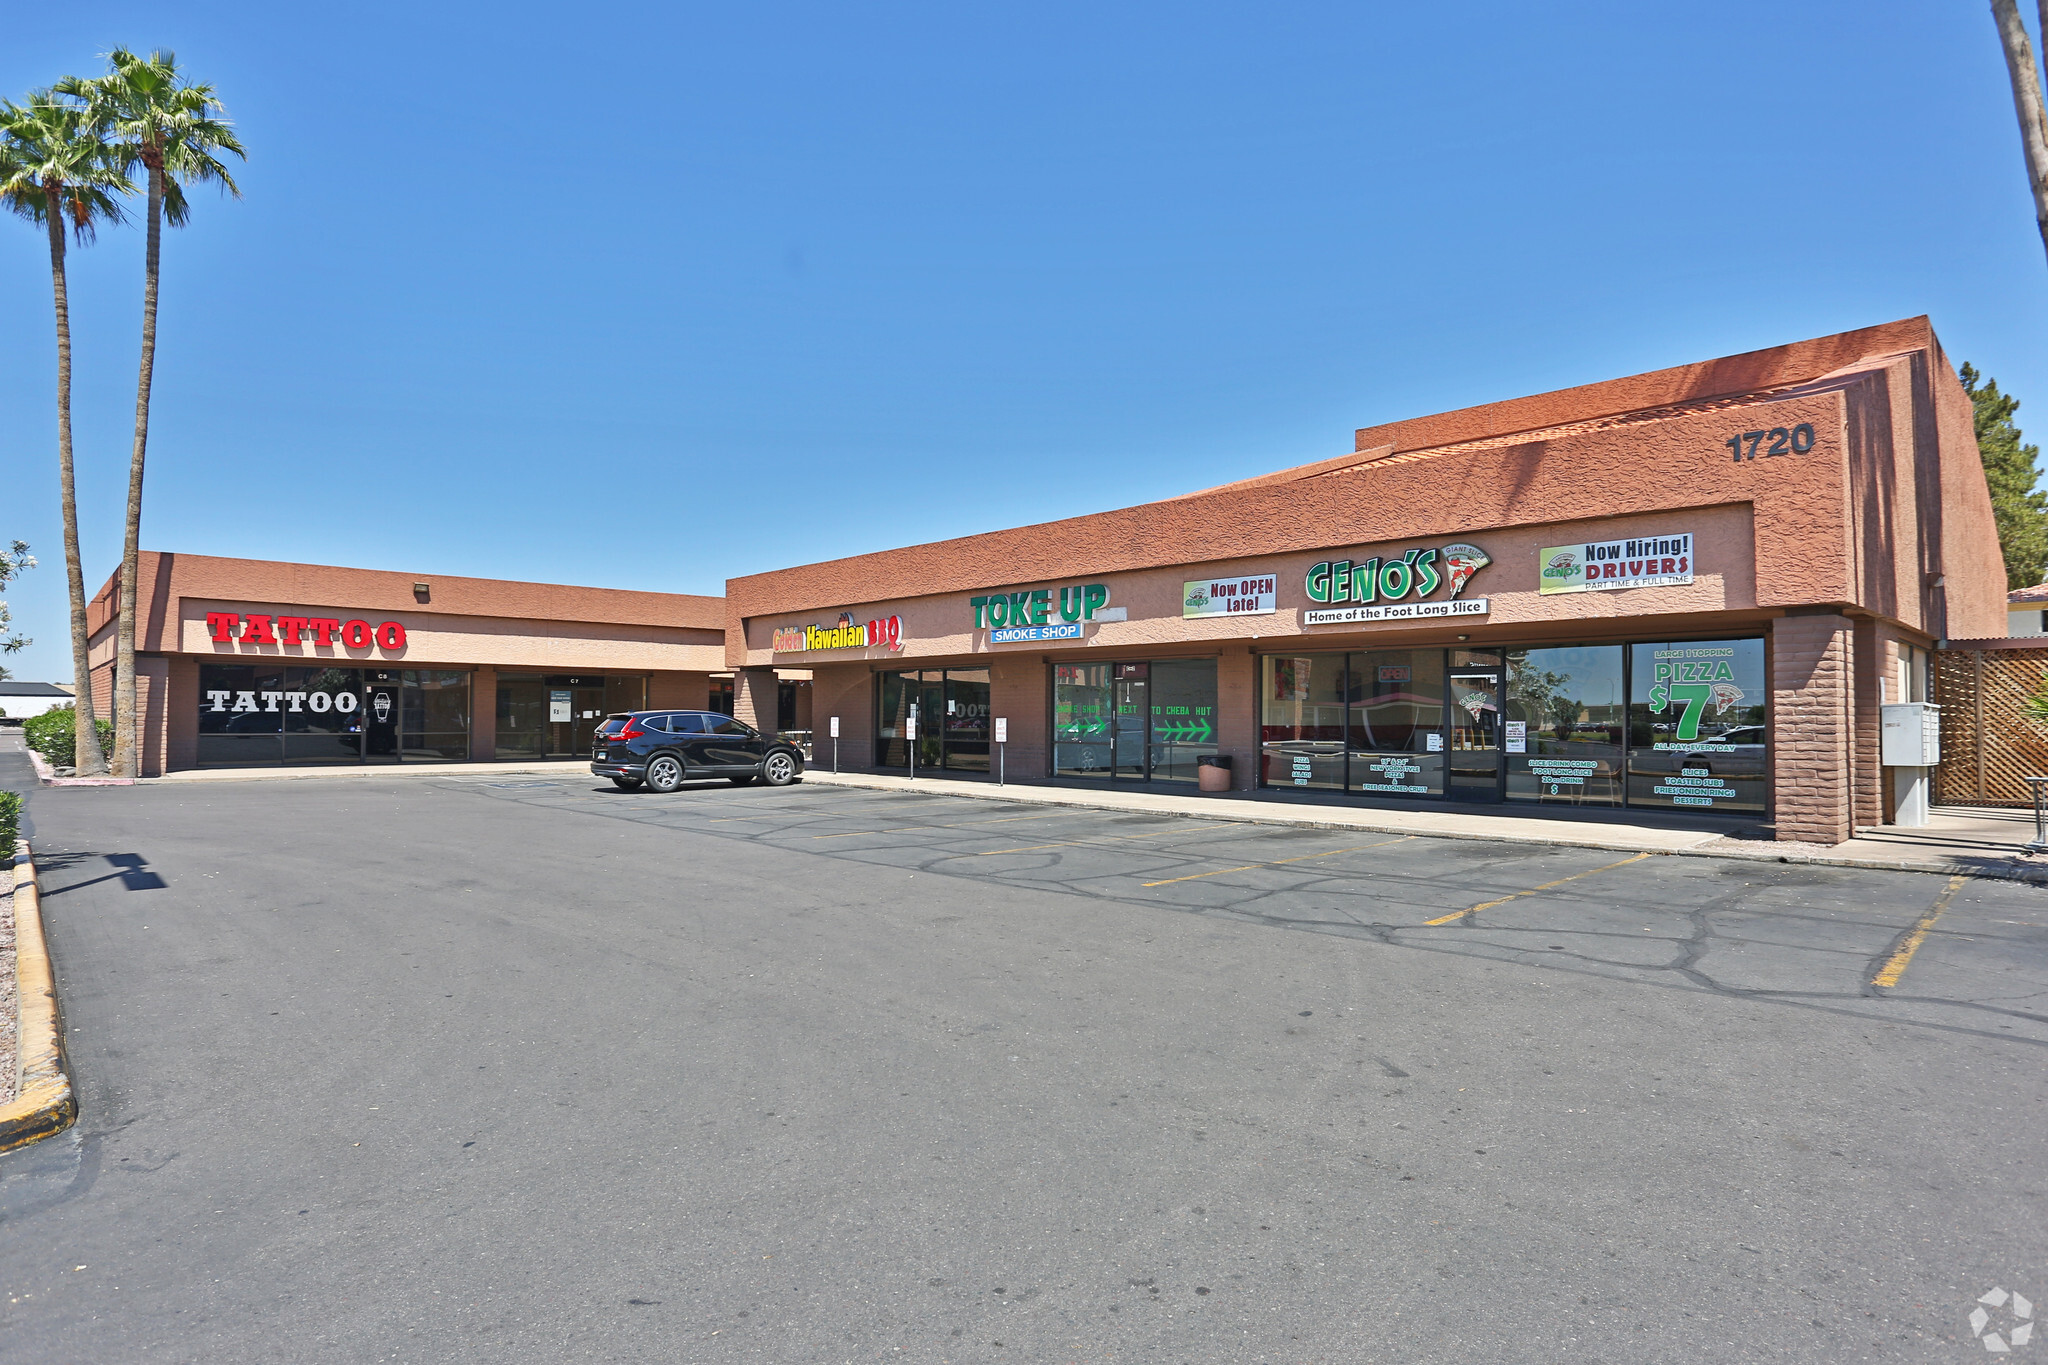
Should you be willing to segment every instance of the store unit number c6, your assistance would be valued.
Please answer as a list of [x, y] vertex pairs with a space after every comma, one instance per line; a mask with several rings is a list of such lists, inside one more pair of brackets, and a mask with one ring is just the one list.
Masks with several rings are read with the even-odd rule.
[[1724, 444], [1731, 449], [1735, 462], [1756, 458], [1760, 450], [1766, 457], [1809, 453], [1816, 443], [1815, 431], [1811, 424], [1803, 423], [1791, 428], [1782, 427], [1745, 432], [1729, 438]]

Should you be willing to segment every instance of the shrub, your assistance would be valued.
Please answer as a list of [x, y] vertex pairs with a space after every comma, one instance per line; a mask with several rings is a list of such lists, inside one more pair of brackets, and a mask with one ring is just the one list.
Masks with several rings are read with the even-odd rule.
[[[23, 725], [25, 740], [29, 747], [40, 753], [54, 766], [75, 766], [75, 735], [76, 715], [75, 706], [66, 705], [27, 719]], [[110, 722], [99, 720], [95, 724], [101, 740], [103, 752], [111, 750], [114, 729]]]
[[0, 866], [10, 866], [19, 832], [19, 817], [23, 802], [21, 794], [11, 791], [0, 791], [0, 847], [7, 861]]

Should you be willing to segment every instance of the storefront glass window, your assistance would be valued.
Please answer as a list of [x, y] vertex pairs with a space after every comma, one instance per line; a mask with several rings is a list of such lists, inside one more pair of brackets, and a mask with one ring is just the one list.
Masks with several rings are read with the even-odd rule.
[[879, 714], [876, 735], [876, 765], [886, 767], [908, 767], [909, 759], [906, 735], [911, 706], [917, 703], [917, 674], [890, 671], [878, 675]]
[[1631, 646], [1627, 795], [1630, 806], [1762, 813], [1764, 809], [1768, 751], [1764, 646], [1760, 639], [1636, 644]]
[[356, 669], [295, 667], [284, 669], [283, 762], [298, 764], [361, 763], [361, 671]]
[[1621, 804], [1624, 710], [1622, 645], [1507, 650], [1505, 754], [1507, 799], [1512, 800], [1611, 806]]
[[1318, 654], [1293, 656], [1266, 656], [1261, 663], [1261, 779], [1264, 785], [1339, 790], [1344, 786], [1345, 704], [1339, 685], [1345, 682], [1345, 654]]
[[403, 719], [401, 731], [401, 752], [403, 761], [444, 761], [469, 758], [469, 696], [470, 674], [466, 671], [436, 670], [404, 670], [402, 677]]
[[1216, 753], [1216, 661], [1212, 659], [1153, 661], [1150, 676], [1151, 727], [1150, 736], [1150, 777], [1156, 780], [1196, 783], [1199, 756]]
[[1055, 664], [1053, 692], [1054, 769], [1057, 776], [1106, 776], [1112, 764], [1110, 689], [1111, 664]]
[[496, 753], [500, 758], [539, 757], [544, 753], [546, 719], [548, 712], [547, 693], [543, 680], [537, 675], [500, 674], [497, 679], [496, 696]]
[[271, 765], [281, 762], [284, 712], [285, 668], [269, 665], [200, 665], [198, 762], [203, 766]]
[[911, 747], [907, 737], [913, 706], [916, 720], [916, 763], [919, 768], [987, 772], [989, 763], [988, 674], [986, 669], [889, 671], [877, 675], [878, 710], [875, 745], [877, 766], [908, 768]]
[[617, 675], [605, 677], [603, 710], [606, 715], [631, 712], [646, 709], [646, 677], [641, 675]]
[[202, 664], [200, 670], [198, 761], [202, 766], [258, 766], [465, 759], [469, 751], [469, 672], [452, 670], [373, 670], [301, 666]]
[[1444, 793], [1445, 763], [1442, 745], [1444, 690], [1443, 651], [1432, 649], [1352, 654], [1341, 685], [1349, 720], [1348, 740], [1350, 790], [1371, 795], [1440, 796]]

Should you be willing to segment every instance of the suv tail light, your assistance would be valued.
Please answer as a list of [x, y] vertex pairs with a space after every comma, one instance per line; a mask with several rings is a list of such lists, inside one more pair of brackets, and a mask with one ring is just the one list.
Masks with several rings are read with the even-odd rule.
[[639, 737], [646, 733], [629, 717], [625, 722], [623, 727], [608, 738], [618, 741], [628, 741]]

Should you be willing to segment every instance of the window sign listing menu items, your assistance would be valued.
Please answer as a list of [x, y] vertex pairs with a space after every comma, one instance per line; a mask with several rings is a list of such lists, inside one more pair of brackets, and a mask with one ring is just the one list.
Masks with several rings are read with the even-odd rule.
[[1304, 625], [1344, 624], [1412, 619], [1488, 615], [1490, 610], [1487, 598], [1474, 598], [1329, 608], [1311, 608], [1303, 610], [1301, 618]]
[[1505, 751], [1511, 754], [1523, 754], [1527, 752], [1527, 738], [1528, 726], [1526, 721], [1507, 721], [1504, 727]]
[[1354, 777], [1352, 789], [1360, 792], [1402, 795], [1441, 795], [1443, 790], [1443, 760], [1422, 754], [1372, 753], [1354, 755]]
[[1277, 577], [1272, 575], [1250, 575], [1232, 578], [1184, 582], [1183, 617], [1188, 619], [1241, 614], [1274, 614], [1277, 610]]
[[1597, 760], [1533, 757], [1526, 761], [1525, 770], [1548, 795], [1579, 795], [1602, 766]]
[[1707, 807], [1726, 805], [1739, 799], [1740, 793], [1725, 779], [1714, 776], [1710, 768], [1703, 767], [1687, 767], [1655, 788], [1656, 795], [1668, 797], [1675, 805]]
[[1761, 639], [1636, 644], [1631, 646], [1627, 784], [1630, 806], [1760, 813], [1764, 810], [1768, 766], [1767, 685]]

